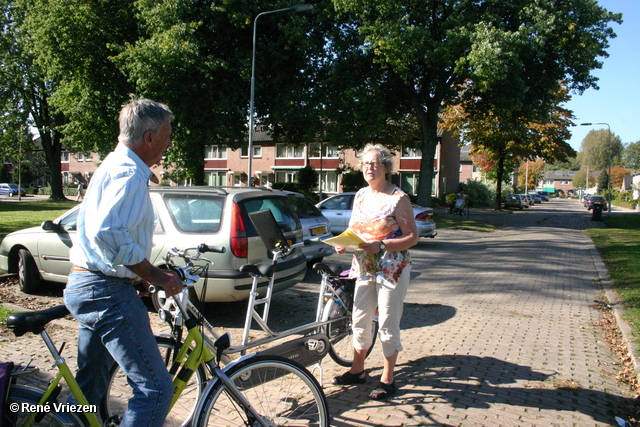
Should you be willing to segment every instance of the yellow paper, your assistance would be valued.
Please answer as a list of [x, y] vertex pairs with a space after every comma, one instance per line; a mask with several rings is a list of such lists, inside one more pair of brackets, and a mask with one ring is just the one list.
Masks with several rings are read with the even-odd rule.
[[337, 236], [324, 240], [323, 239], [323, 243], [326, 243], [335, 247], [343, 247], [348, 248], [357, 249], [359, 244], [363, 243], [364, 241], [360, 236], [350, 229], [348, 229]]

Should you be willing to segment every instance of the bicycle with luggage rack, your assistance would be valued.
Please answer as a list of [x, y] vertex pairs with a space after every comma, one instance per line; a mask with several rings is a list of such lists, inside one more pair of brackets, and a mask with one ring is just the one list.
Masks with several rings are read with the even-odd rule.
[[[326, 398], [316, 378], [299, 363], [277, 355], [256, 353], [243, 356], [221, 367], [222, 356], [231, 346], [229, 333], [215, 338], [213, 350], [204, 341], [202, 322], [187, 309], [179, 298], [172, 298], [179, 312], [177, 323], [188, 330], [185, 340], [173, 341], [175, 337], [159, 337], [158, 343], [161, 348], [174, 382], [174, 395], [167, 425], [226, 426], [256, 426], [271, 427], [283, 425], [330, 426]], [[7, 406], [14, 409], [3, 415], [3, 426], [118, 426], [119, 414], [109, 413], [109, 408], [116, 408], [117, 397], [111, 393], [99, 408], [90, 407], [65, 360], [61, 355], [62, 349], [58, 350], [44, 327], [49, 323], [70, 314], [64, 305], [36, 312], [16, 313], [8, 317], [7, 325], [18, 337], [28, 333], [40, 334], [54, 360], [57, 373], [45, 391], [14, 384], [18, 376], [34, 374], [38, 370], [32, 366], [12, 370]], [[187, 290], [199, 277], [198, 273], [206, 273], [206, 265], [195, 267], [191, 261], [186, 267], [175, 267], [185, 282], [185, 290], [179, 295], [188, 296]], [[78, 404], [71, 405], [58, 401], [63, 379]], [[190, 250], [197, 250], [192, 259], [205, 260], [200, 254], [210, 248], [202, 246], [175, 253], [187, 257]], [[184, 395], [188, 404], [178, 405]], [[98, 412], [103, 416], [101, 422]]]
[[[313, 266], [322, 276], [316, 307], [315, 321], [280, 332], [274, 331], [267, 325], [277, 264], [279, 260], [304, 243], [287, 244], [270, 211], [261, 211], [249, 214], [261, 237], [272, 254], [272, 261], [268, 263], [243, 265], [240, 270], [249, 273], [253, 279], [243, 331], [241, 344], [225, 349], [221, 357], [222, 363], [230, 363], [236, 356], [246, 354], [248, 350], [260, 348], [259, 355], [278, 355], [298, 362], [304, 366], [318, 369], [322, 384], [323, 371], [320, 363], [327, 354], [341, 366], [351, 366], [353, 359], [351, 320], [351, 311], [353, 303], [354, 280], [343, 277], [341, 266], [319, 263]], [[174, 346], [182, 342], [181, 336], [184, 323], [183, 316], [177, 305], [177, 299], [193, 317], [200, 319], [205, 344], [210, 348], [220, 335], [202, 315], [190, 298], [191, 293], [186, 289], [180, 294], [166, 299], [162, 290], [157, 300], [161, 306], [159, 316], [168, 323], [172, 331], [171, 337], [157, 337], [158, 345], [167, 363], [177, 351]], [[178, 401], [179, 406], [170, 413], [173, 425], [187, 425], [201, 396], [202, 384], [207, 381], [206, 369], [197, 369], [188, 387], [188, 393]], [[111, 377], [109, 394], [104, 406], [106, 415], [123, 414], [131, 390], [117, 364]], [[200, 276], [206, 277], [206, 271], [193, 275], [201, 267], [193, 265], [202, 258], [199, 253], [189, 254], [190, 249], [182, 251], [170, 251], [166, 258], [166, 263], [170, 268], [180, 270], [189, 280], [191, 287]], [[249, 337], [253, 320], [267, 336], [255, 339]], [[268, 278], [265, 296], [259, 299], [258, 288], [259, 280], [264, 277]], [[185, 267], [176, 266], [173, 259], [183, 259], [186, 263]], [[377, 320], [371, 323], [374, 339], [377, 334]], [[300, 336], [283, 342], [295, 335]], [[263, 347], [279, 342], [275, 346]]]
[[469, 218], [470, 212], [470, 211], [469, 207], [467, 203], [463, 203], [461, 207], [456, 207], [455, 203], [452, 203], [449, 208], [447, 212], [448, 216], [451, 218], [457, 217], [461, 217], [467, 219]]

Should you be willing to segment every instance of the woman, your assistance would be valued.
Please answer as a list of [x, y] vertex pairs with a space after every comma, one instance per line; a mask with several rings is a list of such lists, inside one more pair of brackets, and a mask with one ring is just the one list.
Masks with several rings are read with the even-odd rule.
[[[419, 237], [410, 201], [405, 193], [386, 179], [387, 175], [391, 170], [391, 153], [384, 146], [367, 144], [360, 154], [363, 176], [368, 185], [356, 194], [349, 227], [365, 240], [354, 254], [350, 276], [356, 279], [353, 316], [354, 350], [354, 361], [350, 370], [332, 380], [335, 385], [361, 384], [366, 382], [365, 359], [372, 340], [370, 325], [378, 307], [379, 313], [379, 336], [383, 349], [384, 363], [383, 372], [378, 385], [369, 395], [371, 399], [382, 400], [393, 396], [397, 389], [394, 379], [394, 370], [398, 354], [402, 349], [399, 326], [410, 276], [411, 259], [407, 249], [418, 243]], [[342, 255], [347, 249], [338, 247], [336, 252]]]

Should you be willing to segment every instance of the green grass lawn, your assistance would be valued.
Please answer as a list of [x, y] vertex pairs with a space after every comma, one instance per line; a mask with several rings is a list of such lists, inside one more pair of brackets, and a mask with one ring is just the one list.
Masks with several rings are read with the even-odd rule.
[[471, 231], [488, 232], [493, 232], [500, 226], [486, 222], [470, 219], [466, 219], [458, 217], [454, 217], [452, 218], [445, 214], [434, 214], [434, 220], [438, 229], [442, 228], [445, 229], [454, 229]]
[[0, 202], [0, 240], [4, 238], [8, 233], [25, 228], [40, 225], [43, 221], [56, 219], [60, 215], [78, 204], [73, 201], [56, 202], [44, 201], [22, 201], [20, 202]]
[[587, 234], [591, 237], [603, 260], [606, 265], [614, 286], [625, 306], [624, 316], [632, 328], [635, 341], [640, 344], [640, 215], [626, 215], [624, 216], [604, 216], [603, 219], [608, 228], [599, 228], [587, 229]]

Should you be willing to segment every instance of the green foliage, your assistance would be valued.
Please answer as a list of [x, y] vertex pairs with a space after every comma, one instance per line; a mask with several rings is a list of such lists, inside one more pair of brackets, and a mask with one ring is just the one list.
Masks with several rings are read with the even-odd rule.
[[353, 192], [358, 190], [366, 186], [366, 182], [363, 176], [361, 171], [353, 170], [342, 174], [342, 182], [343, 188], [345, 192]]
[[495, 191], [486, 185], [484, 181], [468, 179], [466, 183], [460, 183], [461, 186], [469, 198], [468, 203], [472, 206], [491, 206], [495, 198]]
[[308, 191], [317, 188], [318, 184], [318, 179], [319, 175], [311, 165], [308, 164], [298, 172], [297, 176], [299, 187]]
[[598, 181], [597, 190], [600, 193], [607, 190], [609, 185], [609, 175], [606, 169], [604, 169], [600, 174], [598, 177]]
[[622, 156], [622, 164], [625, 168], [636, 170], [640, 170], [640, 141], [625, 144], [623, 149]]
[[611, 132], [607, 129], [591, 130], [583, 140], [581, 144], [580, 153], [582, 164], [593, 170], [597, 170], [609, 167], [610, 164], [617, 164], [623, 152], [623, 146], [620, 137]]

